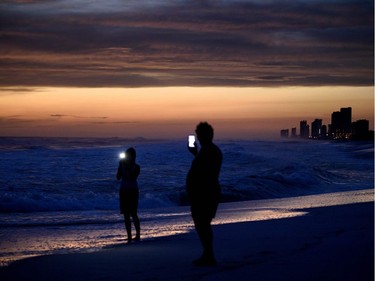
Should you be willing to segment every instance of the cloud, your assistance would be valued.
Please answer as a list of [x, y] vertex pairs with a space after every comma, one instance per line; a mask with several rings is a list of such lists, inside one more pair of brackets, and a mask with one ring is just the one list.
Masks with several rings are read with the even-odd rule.
[[19, 95], [25, 95], [33, 93], [43, 91], [39, 89], [34, 87], [1, 87], [0, 85], [0, 97], [10, 96]]
[[51, 114], [50, 117], [59, 118], [67, 117], [79, 119], [106, 119], [109, 117], [98, 116], [100, 117], [96, 116], [83, 116], [73, 115], [57, 114]]
[[34, 125], [40, 121], [38, 120], [28, 119], [27, 117], [20, 115], [15, 115], [11, 116], [7, 116], [1, 117], [0, 115], [0, 128], [5, 129], [16, 129], [27, 126]]
[[0, 53], [0, 86], [60, 86], [105, 87], [118, 86], [129, 87], [168, 86], [239, 86], [362, 85], [373, 85], [373, 42], [374, 36], [373, 1], [368, 0], [328, 1], [189, 1], [150, 1], [146, 2], [132, 1], [65, 1], [9, 1], [0, 5], [1, 40]]

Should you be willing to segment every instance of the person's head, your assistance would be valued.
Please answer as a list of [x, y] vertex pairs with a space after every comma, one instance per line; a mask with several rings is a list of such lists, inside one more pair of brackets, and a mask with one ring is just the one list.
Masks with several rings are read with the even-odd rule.
[[196, 130], [197, 137], [200, 143], [203, 144], [212, 142], [214, 135], [214, 131], [212, 126], [206, 122], [202, 122], [197, 125]]
[[135, 162], [136, 158], [136, 150], [132, 147], [131, 147], [127, 149], [126, 152], [126, 159], [130, 162]]

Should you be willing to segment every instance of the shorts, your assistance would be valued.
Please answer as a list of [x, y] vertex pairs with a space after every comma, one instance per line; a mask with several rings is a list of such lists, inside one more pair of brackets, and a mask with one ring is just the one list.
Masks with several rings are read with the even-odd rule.
[[138, 188], [133, 188], [131, 189], [120, 189], [120, 210], [121, 214], [133, 214], [137, 213], [139, 197], [139, 192]]

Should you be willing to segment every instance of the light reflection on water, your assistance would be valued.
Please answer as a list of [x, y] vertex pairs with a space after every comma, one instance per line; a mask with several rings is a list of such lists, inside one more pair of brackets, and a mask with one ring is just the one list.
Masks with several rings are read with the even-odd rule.
[[[126, 234], [122, 217], [118, 213], [111, 211], [93, 211], [88, 212], [52, 213], [34, 213], [31, 218], [18, 219], [19, 225], [11, 215], [4, 214], [0, 216], [0, 265], [5, 265], [12, 261], [32, 256], [73, 252], [94, 251], [102, 248], [115, 247], [126, 243]], [[307, 214], [309, 208], [321, 207], [374, 201], [374, 192], [371, 188], [367, 190], [279, 199], [261, 200], [221, 204], [213, 224], [215, 225], [244, 222], [290, 218]], [[170, 208], [142, 210], [140, 212], [142, 239], [154, 239], [161, 237], [187, 233], [193, 230], [193, 226], [188, 207], [174, 207]]]

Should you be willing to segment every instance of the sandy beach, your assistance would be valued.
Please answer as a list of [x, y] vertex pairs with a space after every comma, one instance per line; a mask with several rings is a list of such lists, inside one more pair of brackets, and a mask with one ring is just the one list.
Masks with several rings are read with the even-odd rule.
[[[293, 217], [214, 225], [215, 247], [218, 263], [216, 267], [197, 268], [192, 265], [191, 261], [199, 256], [201, 250], [197, 235], [193, 232], [143, 241], [129, 245], [120, 244], [91, 253], [77, 253], [36, 257], [18, 261], [0, 269], [0, 280], [7, 280], [165, 280], [296, 280], [374, 280], [374, 202], [372, 198], [366, 202], [339, 205], [312, 207], [299, 210], [303, 215]], [[256, 208], [270, 208], [268, 200], [259, 200]], [[281, 205], [286, 203], [288, 199], [283, 199]], [[366, 191], [373, 196], [374, 191]]]

